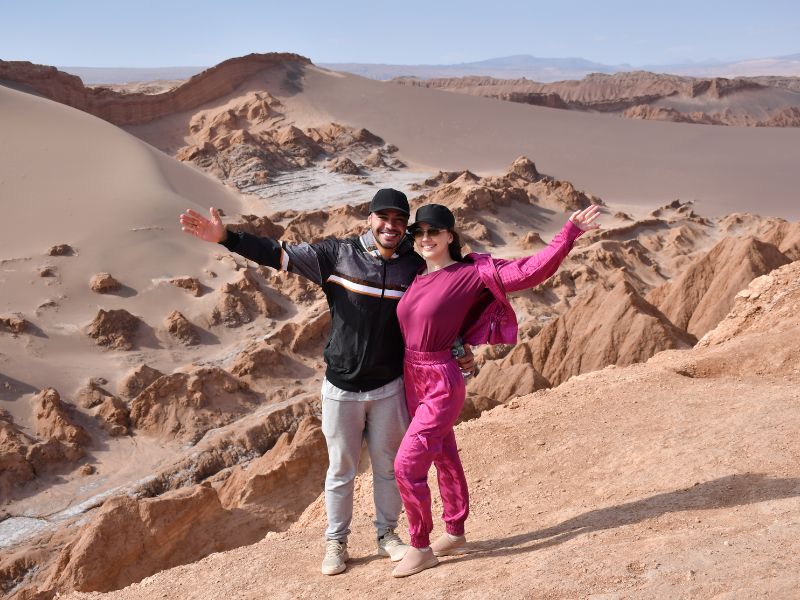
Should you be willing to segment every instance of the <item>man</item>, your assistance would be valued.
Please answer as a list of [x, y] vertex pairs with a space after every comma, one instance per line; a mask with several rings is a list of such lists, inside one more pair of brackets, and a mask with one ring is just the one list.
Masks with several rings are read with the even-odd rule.
[[[321, 286], [326, 296], [331, 314], [331, 332], [323, 354], [327, 366], [322, 388], [322, 428], [328, 448], [329, 466], [325, 483], [325, 496], [328, 525], [326, 532], [326, 550], [321, 569], [323, 574], [331, 575], [344, 572], [348, 558], [347, 543], [353, 508], [353, 491], [362, 442], [365, 438], [372, 463], [378, 553], [396, 562], [402, 559], [408, 548], [395, 532], [402, 504], [394, 477], [393, 464], [396, 452], [409, 423], [402, 380], [404, 345], [396, 314], [397, 303], [425, 261], [414, 252], [412, 242], [405, 236], [410, 212], [406, 195], [394, 189], [381, 189], [373, 197], [367, 222], [369, 229], [362, 236], [346, 239], [327, 239], [318, 243], [287, 244], [271, 238], [227, 231], [216, 209], [210, 208], [211, 220], [190, 209], [179, 217], [183, 230], [205, 241], [220, 243], [230, 250], [260, 264], [301, 275]], [[458, 361], [464, 370], [472, 369], [473, 355], [468, 351], [467, 356]]]

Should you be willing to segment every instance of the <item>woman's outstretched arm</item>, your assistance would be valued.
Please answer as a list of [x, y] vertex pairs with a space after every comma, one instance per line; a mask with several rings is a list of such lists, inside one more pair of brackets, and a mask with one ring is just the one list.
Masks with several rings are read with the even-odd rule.
[[531, 288], [543, 282], [554, 274], [568, 254], [577, 238], [586, 231], [598, 228], [599, 206], [593, 205], [580, 211], [575, 211], [561, 230], [544, 249], [531, 256], [513, 260], [493, 259], [506, 292], [512, 292]]

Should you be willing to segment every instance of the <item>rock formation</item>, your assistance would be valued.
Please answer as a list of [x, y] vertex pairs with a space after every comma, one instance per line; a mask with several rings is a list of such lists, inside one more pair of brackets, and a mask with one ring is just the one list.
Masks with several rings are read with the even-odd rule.
[[19, 61], [0, 61], [0, 79], [18, 82], [46, 97], [92, 114], [117, 125], [127, 125], [147, 123], [157, 118], [193, 109], [230, 93], [251, 76], [266, 69], [282, 69], [291, 77], [296, 77], [310, 61], [296, 54], [269, 53], [265, 54], [253, 54], [227, 60], [194, 76], [177, 88], [158, 95], [117, 93], [103, 88], [86, 88], [78, 77], [61, 72], [55, 68]]
[[627, 118], [721, 125], [772, 127], [792, 127], [800, 125], [800, 111], [783, 90], [797, 91], [797, 78], [738, 77], [733, 80], [721, 77], [701, 78], [633, 71], [612, 74], [592, 73], [580, 80], [540, 83], [524, 79], [497, 79], [489, 77], [435, 78], [423, 80], [403, 76], [392, 81], [398, 84], [432, 88], [552, 108], [613, 113]]
[[624, 276], [618, 276], [608, 290], [598, 284], [577, 297], [568, 311], [543, 327], [532, 341], [526, 343], [530, 348], [532, 366], [554, 385], [558, 385], [571, 376], [599, 369], [612, 364], [623, 366], [646, 360], [661, 350], [676, 348], [689, 348], [696, 342], [695, 338], [672, 324], [665, 315], [639, 295]]
[[[253, 461], [246, 468], [236, 467], [220, 489], [219, 494], [222, 505], [227, 509], [246, 509], [260, 526], [275, 531], [286, 530], [321, 493], [328, 464], [325, 439], [322, 433], [319, 420], [315, 417], [306, 417], [299, 425], [295, 435], [283, 434], [272, 448], [260, 458]], [[288, 488], [292, 490], [291, 494], [285, 493]]]
[[648, 301], [658, 308], [676, 325], [697, 337], [701, 337], [715, 326], [730, 310], [735, 295], [754, 278], [788, 262], [788, 258], [774, 246], [751, 237], [723, 239], [709, 252], [692, 263], [681, 275], [651, 292], [647, 297]]
[[212, 325], [222, 324], [228, 327], [237, 327], [250, 322], [259, 316], [273, 317], [279, 315], [283, 309], [266, 293], [262, 289], [257, 277], [252, 269], [244, 269], [237, 281], [224, 284], [218, 292], [219, 298], [211, 314], [210, 321]]
[[10, 334], [18, 335], [26, 331], [29, 326], [28, 321], [23, 318], [19, 313], [14, 315], [4, 315], [0, 316], [0, 331], [6, 331], [12, 333]]
[[137, 330], [142, 322], [141, 320], [124, 309], [116, 309], [108, 310], [100, 309], [96, 317], [86, 328], [87, 335], [95, 340], [98, 345], [105, 346], [118, 350], [133, 350]]
[[141, 364], [119, 381], [118, 390], [120, 395], [126, 398], [131, 399], [138, 395], [147, 387], [157, 379], [163, 375], [163, 373], [145, 364]]
[[15, 488], [33, 479], [36, 475], [33, 465], [28, 461], [28, 449], [36, 443], [34, 439], [25, 433], [15, 424], [11, 415], [7, 411], [0, 409], [0, 501], [7, 499]]
[[152, 434], [194, 444], [210, 429], [222, 426], [251, 411], [259, 404], [259, 398], [252, 392], [247, 384], [218, 367], [201, 367], [189, 373], [178, 372], [160, 377], [133, 399], [130, 406], [130, 420], [134, 427]]
[[90, 288], [94, 291], [102, 294], [117, 292], [121, 287], [120, 283], [110, 274], [105, 272], [94, 274], [90, 282]]
[[165, 318], [164, 325], [171, 336], [183, 344], [189, 346], [200, 344], [200, 336], [196, 326], [191, 323], [185, 316], [175, 309]]
[[191, 292], [193, 296], [198, 297], [202, 295], [202, 288], [200, 282], [196, 277], [179, 277], [171, 279], [170, 281], [173, 285]]

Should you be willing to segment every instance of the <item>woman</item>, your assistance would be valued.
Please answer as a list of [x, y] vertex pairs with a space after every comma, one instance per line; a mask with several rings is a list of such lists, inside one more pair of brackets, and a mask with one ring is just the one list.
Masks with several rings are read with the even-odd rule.
[[[599, 207], [595, 205], [573, 214], [560, 232], [547, 247], [533, 256], [515, 260], [494, 259], [487, 255], [471, 254], [462, 259], [453, 213], [443, 205], [429, 204], [420, 208], [410, 229], [418, 252], [427, 264], [418, 274], [399, 303], [397, 312], [405, 342], [404, 383], [411, 422], [395, 458], [395, 474], [409, 523], [412, 546], [391, 574], [396, 577], [408, 576], [439, 564], [436, 557], [463, 552], [465, 542], [464, 525], [469, 509], [467, 484], [457, 450], [453, 426], [460, 413], [465, 397], [465, 383], [450, 349], [458, 337], [469, 343], [516, 343], [517, 323], [512, 308], [505, 297], [506, 293], [531, 288], [552, 276], [583, 231], [598, 228]], [[432, 462], [436, 466], [446, 532], [431, 545], [429, 537], [432, 530], [431, 499], [427, 479]]]

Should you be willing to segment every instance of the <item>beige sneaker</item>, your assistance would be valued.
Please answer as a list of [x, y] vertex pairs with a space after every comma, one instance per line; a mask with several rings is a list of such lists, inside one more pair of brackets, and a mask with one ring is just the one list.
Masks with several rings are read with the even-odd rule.
[[410, 546], [404, 544], [400, 538], [395, 532], [390, 530], [377, 539], [378, 554], [381, 556], [388, 556], [392, 562], [398, 562], [404, 557]]
[[463, 554], [467, 551], [466, 540], [465, 536], [455, 536], [445, 533], [431, 544], [431, 548], [435, 556], [447, 556], [459, 554]]
[[440, 563], [430, 548], [420, 549], [410, 547], [403, 558], [398, 564], [392, 572], [392, 576], [398, 578], [409, 576], [430, 568], [434, 567]]
[[321, 570], [322, 574], [329, 575], [334, 575], [343, 572], [346, 568], [346, 563], [349, 559], [347, 548], [347, 544], [336, 540], [327, 540], [325, 555], [322, 563]]

